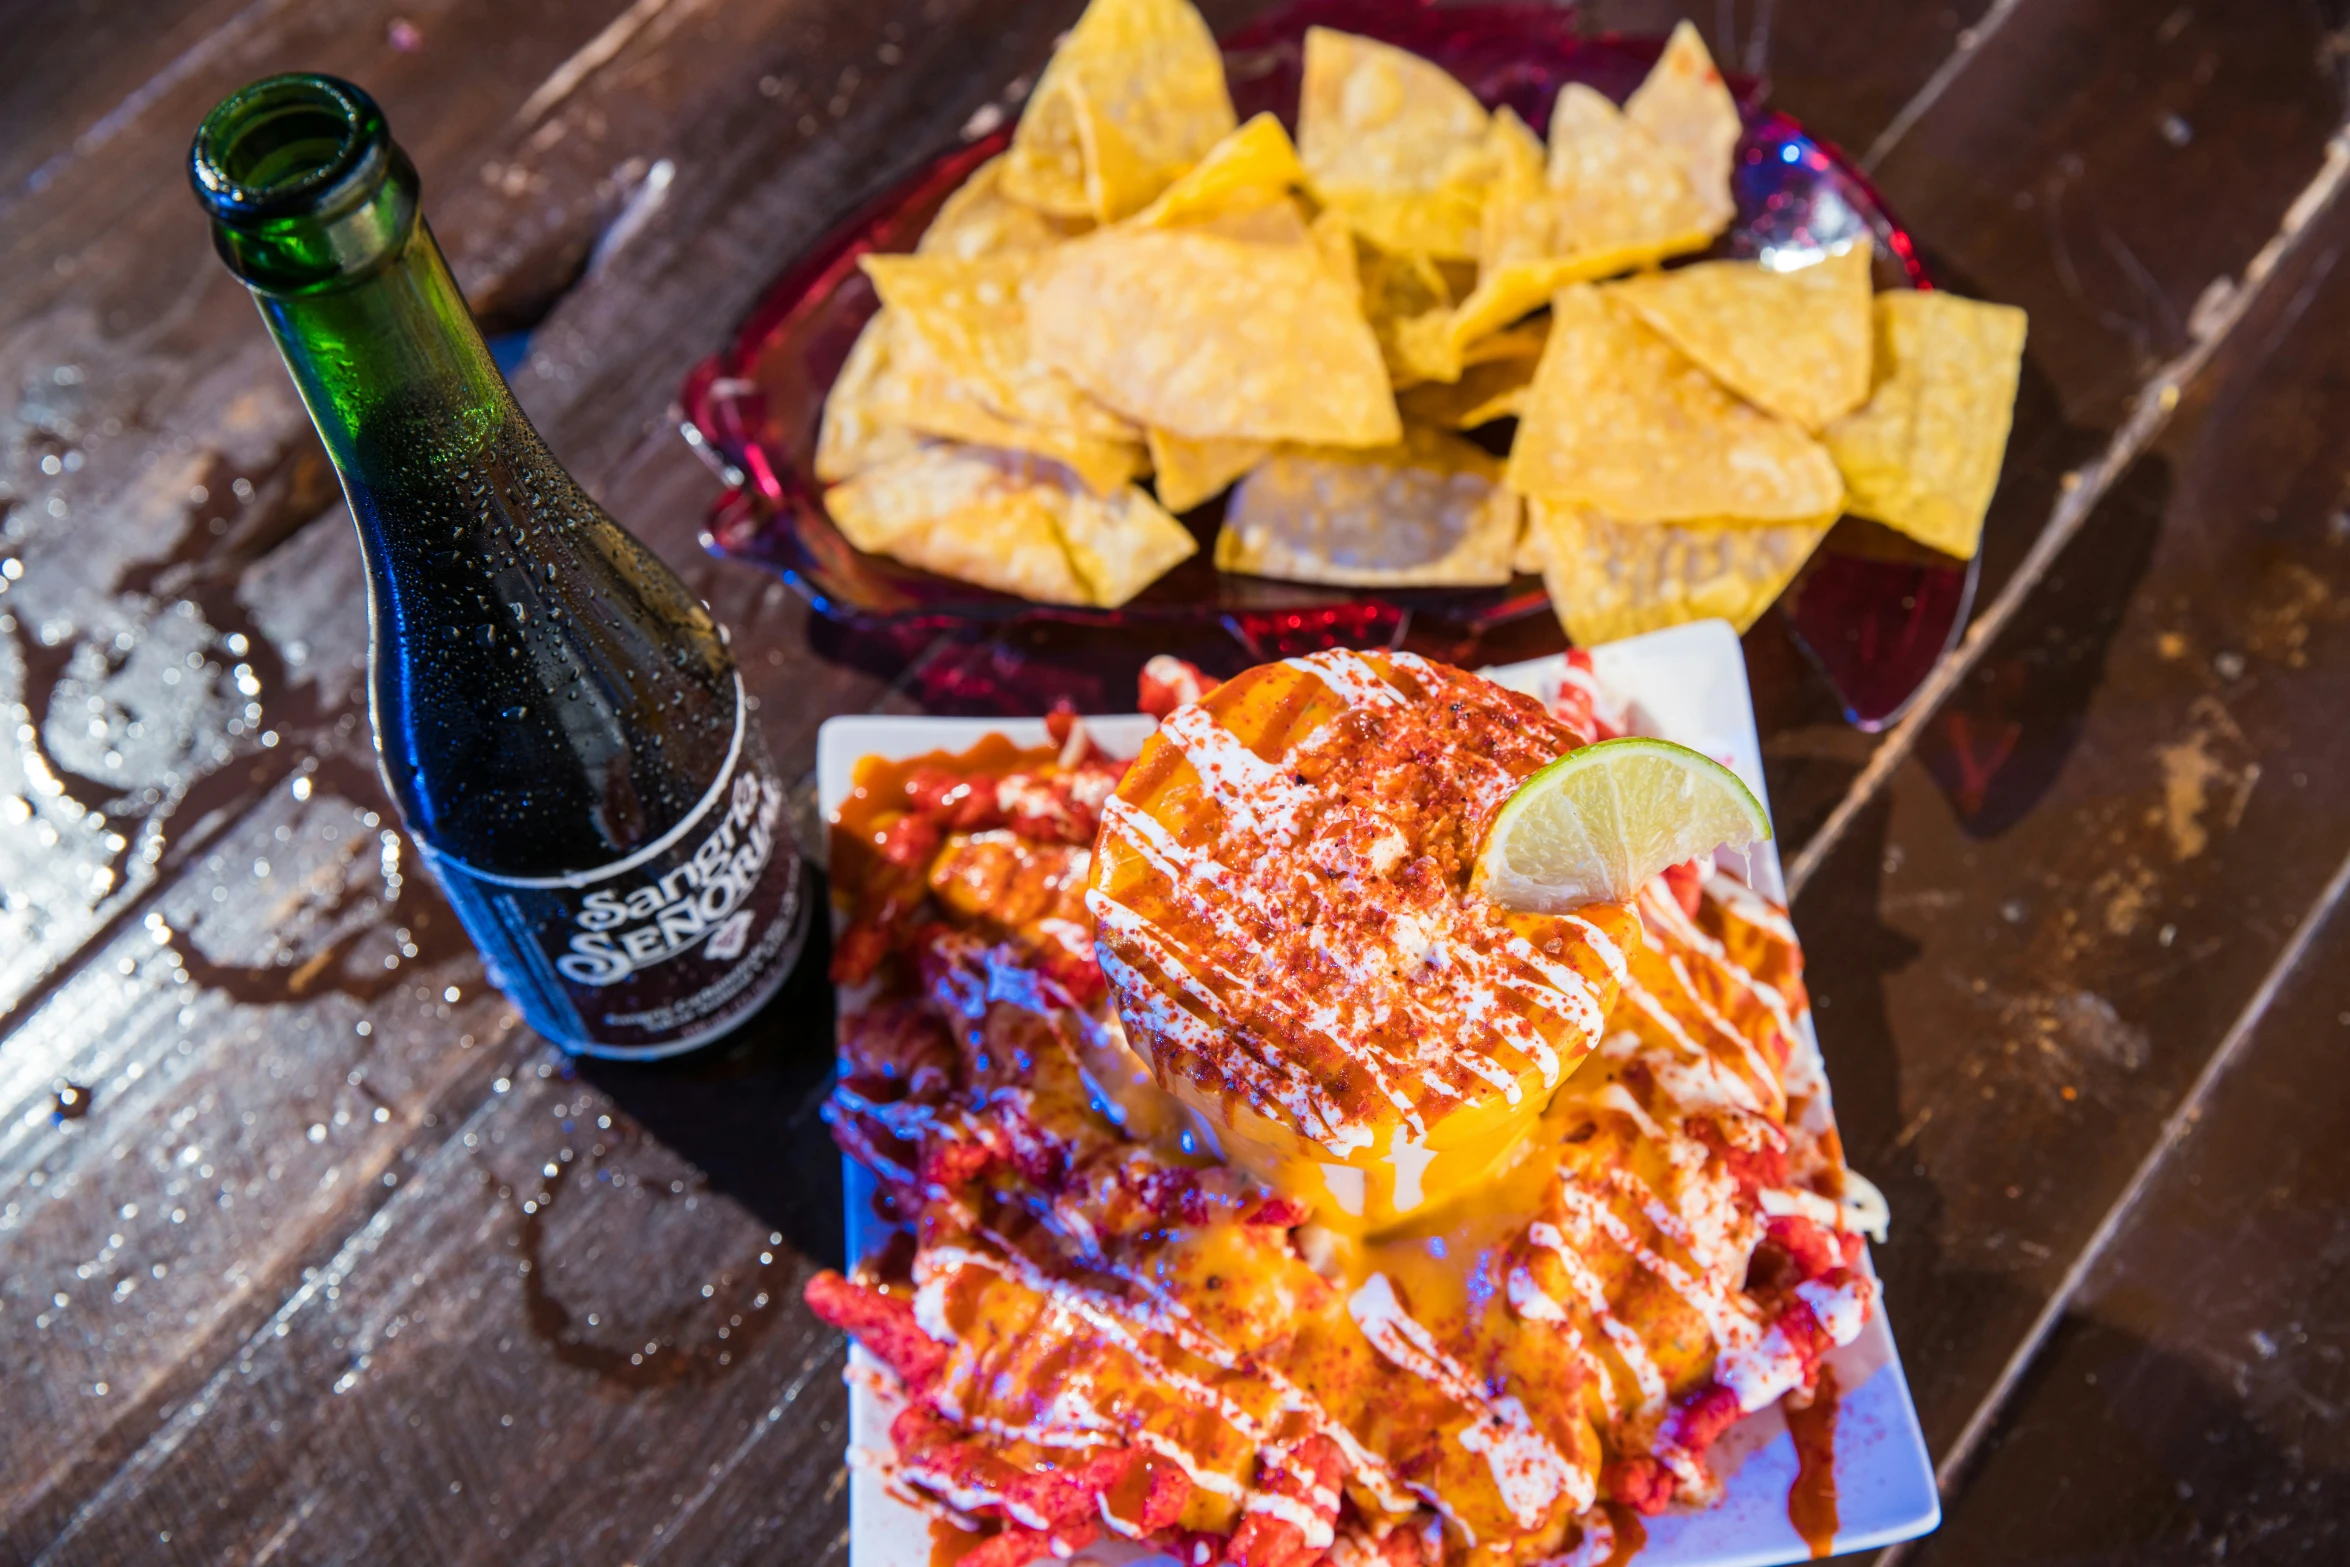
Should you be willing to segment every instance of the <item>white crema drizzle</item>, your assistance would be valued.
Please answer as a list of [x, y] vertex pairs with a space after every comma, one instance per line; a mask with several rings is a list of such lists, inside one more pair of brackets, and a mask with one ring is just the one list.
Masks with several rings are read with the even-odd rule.
[[1637, 1332], [1614, 1315], [1602, 1284], [1556, 1226], [1546, 1221], [1537, 1221], [1529, 1226], [1527, 1239], [1554, 1255], [1588, 1314], [1624, 1364], [1640, 1394], [1639, 1414], [1650, 1414], [1662, 1409], [1667, 1392], [1663, 1375], [1649, 1355]]
[[[1372, 1087], [1420, 1137], [1426, 1125], [1382, 1055], [1350, 1042], [1391, 1029], [1423, 1042], [1419, 1073], [1441, 1064], [1518, 1104], [1526, 1093], [1518, 1078], [1530, 1066], [1548, 1092], [1570, 1069], [1535, 1018], [1545, 1013], [1582, 1038], [1594, 1037], [1605, 1020], [1597, 990], [1573, 965], [1548, 958], [1474, 899], [1457, 909], [1392, 911], [1390, 929], [1398, 938], [1374, 951], [1326, 939], [1327, 922], [1317, 921], [1306, 943], [1346, 981], [1302, 1003], [1243, 959], [1226, 962], [1174, 946], [1152, 923], [1096, 892], [1087, 899], [1102, 932], [1102, 959], [1123, 1003], [1147, 1029], [1167, 1023], [1169, 1043], [1230, 1077], [1336, 1154], [1364, 1146], [1371, 1128], [1326, 1093], [1260, 1057], [1251, 1065], [1227, 1064], [1227, 1057], [1249, 1053], [1244, 1038], [1228, 1038], [1222, 1051], [1203, 1050], [1199, 1018], [1239, 1035], [1231, 996], [1360, 1065]], [[1179, 708], [1159, 729], [1198, 773], [1203, 793], [1223, 814], [1225, 831], [1247, 851], [1248, 873], [1238, 873], [1215, 855], [1183, 844], [1150, 815], [1114, 798], [1103, 807], [1104, 838], [1142, 859], [1176, 908], [1203, 926], [1221, 952], [1256, 954], [1264, 948], [1262, 932], [1296, 924], [1297, 902], [1256, 870], [1296, 844], [1315, 789], [1299, 784], [1288, 768], [1258, 756], [1203, 706]], [[1313, 677], [1350, 708], [1400, 705], [1408, 699], [1357, 653], [1334, 652], [1283, 661]], [[1481, 757], [1464, 756], [1469, 792], [1507, 794], [1516, 781]], [[1607, 970], [1622, 975], [1623, 956], [1596, 925], [1576, 918], [1572, 923]], [[1188, 1006], [1151, 997], [1137, 961], [1159, 969]], [[1394, 666], [1435, 684], [1437, 672], [1418, 658], [1398, 654]], [[1326, 723], [1306, 739], [1306, 748], [1335, 729]], [[1373, 845], [1367, 864], [1379, 865], [1383, 838]]]
[[1386, 1275], [1375, 1272], [1348, 1300], [1349, 1313], [1371, 1344], [1392, 1364], [1431, 1383], [1477, 1417], [1457, 1437], [1464, 1449], [1484, 1458], [1506, 1509], [1521, 1528], [1534, 1529], [1545, 1519], [1555, 1499], [1563, 1495], [1577, 1513], [1590, 1506], [1596, 1495], [1594, 1474], [1566, 1459], [1534, 1426], [1522, 1402], [1513, 1395], [1486, 1397], [1477, 1380], [1445, 1354], [1428, 1330], [1404, 1311]]
[[1200, 779], [1204, 790], [1235, 826], [1285, 848], [1296, 842], [1300, 814], [1316, 797], [1312, 788], [1297, 783], [1282, 766], [1262, 760], [1203, 706], [1180, 707], [1161, 724], [1158, 733], [1180, 749]]
[[[1152, 1381], [1176, 1390], [1208, 1410], [1259, 1450], [1286, 1451], [1266, 1422], [1223, 1393], [1172, 1366], [1149, 1350], [1136, 1330], [1162, 1335], [1184, 1352], [1225, 1371], [1243, 1371], [1273, 1395], [1277, 1413], [1301, 1414], [1310, 1431], [1335, 1441], [1352, 1472], [1391, 1512], [1408, 1509], [1417, 1492], [1400, 1486], [1386, 1465], [1321, 1403], [1271, 1366], [1235, 1351], [1207, 1332], [1186, 1309], [1134, 1273], [1120, 1269], [1120, 1279], [1145, 1290], [1148, 1302], [1121, 1299], [1048, 1274], [1002, 1237], [982, 1230], [994, 1252], [949, 1245], [926, 1246], [916, 1261], [915, 1317], [927, 1334], [950, 1346], [958, 1342], [945, 1318], [944, 1291], [954, 1269], [969, 1266], [997, 1272], [1070, 1311], [1077, 1320], [1132, 1356]], [[1179, 1448], [1169, 1452], [1201, 1484], [1196, 1458], [1186, 1463]]]

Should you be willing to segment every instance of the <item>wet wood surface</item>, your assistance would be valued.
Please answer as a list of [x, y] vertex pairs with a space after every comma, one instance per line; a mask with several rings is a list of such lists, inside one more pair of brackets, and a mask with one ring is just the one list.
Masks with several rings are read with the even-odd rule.
[[[251, 307], [211, 254], [181, 166], [203, 109], [246, 78], [292, 66], [345, 73], [376, 92], [423, 173], [434, 226], [490, 329], [531, 335], [516, 388], [560, 455], [729, 620], [778, 758], [805, 772], [822, 717], [955, 696], [959, 676], [1030, 652], [1017, 636], [906, 650], [839, 634], [776, 582], [701, 554], [696, 531], [717, 485], [675, 435], [670, 396], [797, 249], [1028, 79], [1077, 6], [991, 0], [95, 0], [0, 6], [0, 681], [0, 1562], [820, 1562], [846, 1559], [841, 1342], [798, 1305], [798, 1283], [840, 1249], [838, 1170], [814, 1109], [829, 1066], [829, 996], [811, 971], [730, 1048], [664, 1070], [570, 1064], [521, 1029], [424, 880], [374, 777], [364, 722], [364, 594], [347, 515]], [[2337, 1561], [2350, 1455], [2342, 1360], [2350, 946], [2339, 904], [2350, 854], [2350, 270], [2340, 6], [2077, 0], [1858, 6], [1822, 0], [1598, 0], [1587, 27], [1654, 31], [1689, 13], [1726, 63], [1770, 77], [1774, 101], [1864, 160], [1947, 282], [2032, 311], [2032, 345], [1972, 632], [1923, 702], [1882, 737], [1853, 731], [1772, 618], [1747, 637], [1767, 758], [1848, 1146], [1894, 1201], [1888, 1303], [1944, 1482], [1950, 1522], [1912, 1557], [1937, 1562]]]

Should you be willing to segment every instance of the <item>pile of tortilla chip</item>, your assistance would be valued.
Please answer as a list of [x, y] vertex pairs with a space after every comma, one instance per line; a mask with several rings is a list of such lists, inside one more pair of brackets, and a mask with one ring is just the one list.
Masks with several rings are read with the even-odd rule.
[[856, 547], [1037, 602], [1118, 606], [1197, 549], [1179, 514], [1231, 491], [1213, 558], [1221, 570], [1362, 587], [1495, 584], [1540, 569], [1571, 636], [1588, 643], [1710, 614], [1750, 624], [1845, 510], [1881, 519], [1943, 551], [1972, 554], [2002, 458], [2020, 358], [2022, 313], [1924, 292], [1873, 296], [1866, 243], [1796, 269], [1722, 260], [1658, 269], [1713, 245], [1735, 216], [1729, 183], [1742, 120], [1693, 27], [1682, 24], [1648, 79], [1622, 107], [1578, 84], [1559, 94], [1545, 141], [1507, 108], [1491, 112], [1440, 67], [1393, 46], [1321, 27], [1308, 31], [1295, 143], [1271, 115], [1237, 124], [1215, 42], [1189, 0], [1093, 0], [1044, 72], [1009, 145], [948, 200], [913, 254], [864, 258], [881, 303], [828, 396], [816, 464], [832, 518]]

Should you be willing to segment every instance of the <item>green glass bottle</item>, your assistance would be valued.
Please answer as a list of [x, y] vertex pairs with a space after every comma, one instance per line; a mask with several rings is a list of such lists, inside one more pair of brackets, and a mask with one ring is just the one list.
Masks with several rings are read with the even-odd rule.
[[800, 868], [784, 818], [784, 788], [762, 743], [722, 630], [674, 573], [600, 509], [559, 465], [511, 397], [418, 210], [419, 180], [365, 92], [325, 76], [285, 75], [254, 83], [217, 106], [195, 137], [190, 174], [225, 263], [250, 289], [336, 466], [357, 525], [371, 589], [371, 709], [380, 765], [412, 835], [500, 985], [539, 1031], [571, 1051], [635, 1058], [670, 1054], [718, 1038], [774, 994], [796, 961], [808, 916]]

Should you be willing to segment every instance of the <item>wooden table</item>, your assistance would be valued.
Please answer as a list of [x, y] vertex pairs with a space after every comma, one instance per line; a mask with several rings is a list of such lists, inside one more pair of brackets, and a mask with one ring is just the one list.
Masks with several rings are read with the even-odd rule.
[[[195, 121], [233, 85], [276, 68], [330, 69], [369, 86], [422, 170], [435, 227], [493, 330], [535, 328], [516, 388], [560, 455], [731, 621], [784, 764], [806, 770], [822, 717], [907, 700], [897, 669], [817, 625], [783, 586], [701, 555], [694, 535], [715, 486], [674, 432], [670, 395], [786, 257], [1032, 75], [1077, 0], [94, 0], [0, 4], [0, 1148], [0, 1562], [829, 1562], [846, 1558], [841, 1341], [798, 1304], [801, 1282], [840, 1248], [837, 1166], [816, 1109], [829, 1065], [829, 994], [809, 976], [736, 1048], [662, 1070], [573, 1065], [521, 1030], [423, 879], [371, 771], [361, 677], [366, 622], [354, 536], [273, 349], [210, 248], [180, 171]], [[1951, 1513], [1923, 1563], [2350, 1559], [2350, 1127], [2342, 1067], [2350, 1020], [2350, 468], [2350, 144], [2341, 131], [2348, 38], [2314, 4], [2159, 0], [1595, 0], [1587, 26], [1653, 31], [1690, 12], [1728, 65], [1769, 75], [1776, 102], [1864, 160], [1950, 284], [2031, 310], [2031, 349], [1972, 632], [1913, 714], [1881, 737], [1849, 729], [1770, 619], [1746, 639], [1824, 1038], [1852, 1161], [1886, 1187], [1897, 1219], [1878, 1261]]]

